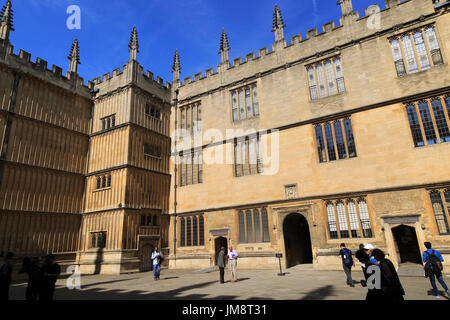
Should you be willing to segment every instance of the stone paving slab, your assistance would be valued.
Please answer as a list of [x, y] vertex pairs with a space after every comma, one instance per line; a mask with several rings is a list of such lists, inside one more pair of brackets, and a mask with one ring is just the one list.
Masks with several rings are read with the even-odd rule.
[[[66, 286], [66, 278], [58, 279], [55, 295], [55, 300], [142, 300], [174, 299], [191, 300], [205, 299], [220, 300], [224, 299], [231, 300], [261, 299], [268, 300], [364, 300], [367, 290], [357, 283], [355, 288], [351, 288], [346, 285], [344, 271], [318, 271], [303, 267], [296, 267], [286, 270], [286, 276], [278, 276], [276, 270], [238, 270], [238, 282], [219, 284], [219, 272], [203, 273], [194, 273], [195, 270], [162, 270], [160, 281], [154, 281], [152, 272], [117, 275], [87, 275], [81, 277], [81, 290], [69, 290]], [[421, 277], [408, 276], [400, 278], [406, 292], [405, 300], [437, 300], [432, 297], [431, 287], [428, 279]], [[26, 283], [20, 281], [12, 284], [10, 298], [18, 300], [24, 299]], [[353, 279], [357, 281], [363, 279], [363, 273], [356, 268], [352, 271]], [[445, 281], [450, 285], [450, 276], [445, 276]], [[226, 270], [225, 280], [229, 279], [229, 271]], [[449, 299], [443, 295], [440, 300]]]

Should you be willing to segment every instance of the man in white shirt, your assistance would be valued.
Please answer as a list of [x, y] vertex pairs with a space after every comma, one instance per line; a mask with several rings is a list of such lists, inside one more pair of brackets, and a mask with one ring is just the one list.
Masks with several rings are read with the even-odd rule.
[[151, 258], [153, 260], [153, 264], [154, 280], [159, 280], [160, 278], [160, 265], [163, 258], [163, 256], [161, 252], [159, 252], [158, 247], [155, 247], [154, 251]]

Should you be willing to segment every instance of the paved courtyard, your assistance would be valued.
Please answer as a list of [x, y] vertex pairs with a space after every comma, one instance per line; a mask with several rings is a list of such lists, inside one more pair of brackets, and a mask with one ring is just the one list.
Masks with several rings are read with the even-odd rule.
[[[191, 270], [162, 270], [161, 280], [154, 282], [152, 272], [117, 275], [90, 275], [81, 277], [81, 290], [70, 290], [66, 288], [66, 279], [62, 278], [58, 280], [55, 295], [55, 300], [72, 300], [76, 299], [85, 300], [110, 299], [117, 300], [136, 300], [179, 299], [183, 300], [218, 299], [244, 300], [248, 299], [285, 300], [364, 300], [367, 289], [356, 283], [356, 288], [351, 288], [346, 285], [343, 271], [314, 271], [310, 265], [303, 265], [288, 269], [285, 276], [278, 276], [275, 270], [238, 270], [238, 282], [221, 284], [217, 281], [219, 277], [218, 271], [207, 273], [195, 273]], [[431, 287], [427, 278], [417, 276], [400, 276], [401, 280], [406, 292], [405, 300], [436, 300], [431, 295]], [[12, 284], [10, 299], [24, 299], [26, 285], [26, 281], [18, 281]], [[364, 278], [357, 266], [353, 273], [353, 280], [358, 281]], [[450, 285], [450, 276], [444, 276], [445, 281]], [[446, 300], [447, 297], [442, 296], [440, 300]], [[437, 285], [443, 295], [443, 290]], [[229, 275], [226, 273], [226, 280]]]

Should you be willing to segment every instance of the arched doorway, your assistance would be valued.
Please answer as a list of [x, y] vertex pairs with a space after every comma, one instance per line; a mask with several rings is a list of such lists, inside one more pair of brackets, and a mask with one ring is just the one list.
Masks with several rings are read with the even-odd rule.
[[420, 250], [418, 242], [415, 228], [410, 226], [405, 225], [402, 225], [392, 228], [392, 232], [395, 240], [398, 255], [400, 259], [399, 263], [403, 263], [410, 262], [420, 264], [422, 264]]
[[215, 254], [214, 265], [218, 264], [217, 263], [217, 261], [218, 255], [222, 246], [225, 248], [225, 252], [227, 252], [228, 249], [227, 244], [227, 238], [223, 237], [219, 237], [214, 240], [215, 245]]
[[308, 223], [305, 217], [300, 214], [294, 213], [289, 215], [284, 219], [283, 226], [284, 241], [286, 258], [286, 267], [288, 268], [300, 264], [312, 263], [313, 261], [310, 233]]

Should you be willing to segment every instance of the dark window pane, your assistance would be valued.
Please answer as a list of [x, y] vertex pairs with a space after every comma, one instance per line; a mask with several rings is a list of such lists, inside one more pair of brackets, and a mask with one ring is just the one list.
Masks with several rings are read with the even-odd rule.
[[401, 76], [406, 74], [406, 71], [403, 59], [396, 61], [395, 64], [396, 69], [398, 76]]
[[326, 125], [325, 123], [325, 132], [327, 145], [328, 153], [328, 159], [331, 161], [336, 160], [336, 155], [334, 146], [334, 142], [333, 140], [331, 124], [327, 123]]
[[96, 242], [97, 237], [96, 233], [91, 233], [91, 248], [96, 248], [97, 246], [97, 240]]
[[198, 223], [197, 218], [195, 215], [193, 218], [192, 216], [193, 222], [193, 246], [197, 246], [198, 244]]
[[255, 238], [255, 242], [262, 242], [261, 232], [261, 228], [260, 213], [258, 209], [254, 209], [253, 213], [254, 229]]
[[200, 216], [199, 219], [199, 244], [200, 246], [204, 245], [204, 220], [203, 216]]
[[[440, 193], [436, 191], [430, 193], [431, 202], [432, 204], [438, 229], [440, 234], [448, 234], [449, 232], [449, 228], [446, 215], [444, 209]], [[450, 200], [447, 196], [445, 201]]]
[[186, 237], [186, 244], [187, 246], [191, 246], [192, 244], [191, 233], [192, 235], [192, 219], [193, 218], [189, 217], [187, 219]]
[[250, 210], [247, 210], [246, 213], [246, 224], [247, 242], [251, 243], [254, 242], [255, 242], [253, 236], [253, 230], [252, 215]]
[[448, 115], [450, 119], [450, 96], [448, 96], [444, 98], [446, 106], [447, 111], [447, 115]]
[[102, 121], [102, 130], [105, 130], [106, 128], [106, 121], [104, 118]]
[[320, 162], [325, 162], [326, 160], [326, 154], [323, 136], [322, 126], [319, 125], [315, 127], [316, 137], [318, 151], [319, 159]]
[[109, 118], [105, 121], [107, 122], [106, 127], [108, 130], [111, 126], [111, 119]]
[[263, 233], [263, 242], [270, 242], [269, 228], [268, 219], [268, 214], [266, 208], [263, 208], [261, 212], [261, 216]]
[[431, 102], [431, 103], [436, 123], [440, 137], [441, 142], [449, 142], [450, 140], [450, 133], [447, 124], [443, 108], [440, 99], [436, 99], [432, 101]]
[[106, 176], [103, 176], [102, 179], [102, 188], [105, 188], [106, 186]]
[[424, 145], [423, 137], [422, 135], [415, 107], [414, 105], [409, 105], [406, 107], [407, 113], [407, 114], [413, 138], [415, 147], [425, 146]]
[[144, 215], [141, 215], [141, 219], [140, 224], [141, 226], [145, 226], [145, 222], [146, 220]]
[[244, 219], [244, 215], [242, 211], [239, 211], [238, 215], [239, 229], [239, 242], [241, 243], [245, 243], [245, 228]]
[[347, 145], [349, 156], [350, 158], [357, 157], [356, 147], [355, 144], [352, 126], [351, 121], [350, 119], [345, 119], [344, 122], [345, 132], [347, 141]]
[[155, 214], [153, 217], [153, 226], [157, 226], [158, 224], [158, 216]]
[[340, 233], [340, 237], [343, 238], [349, 238], [349, 234], [348, 230], [341, 230]]
[[185, 246], [185, 236], [186, 238], [185, 229], [185, 219], [183, 218], [181, 218], [180, 229], [181, 229], [180, 234], [180, 246], [183, 247]]
[[149, 214], [146, 218], [146, 224], [147, 226], [151, 226], [152, 224], [152, 216], [150, 215]]
[[111, 185], [111, 175], [108, 175], [107, 180], [107, 187], [110, 187]]
[[101, 188], [101, 178], [99, 177], [97, 177], [97, 183], [96, 188], [99, 189]]
[[115, 116], [113, 116], [111, 120], [111, 126], [114, 127], [115, 125]]
[[419, 104], [419, 111], [421, 116], [422, 122], [426, 137], [428, 146], [429, 145], [435, 144], [437, 143], [437, 139], [433, 124], [429, 110], [427, 102], [422, 102], [420, 103]]
[[335, 136], [336, 140], [337, 148], [339, 159], [343, 159], [347, 158], [346, 150], [345, 145], [344, 137], [343, 136], [341, 122], [339, 121], [335, 121], [334, 124]]

